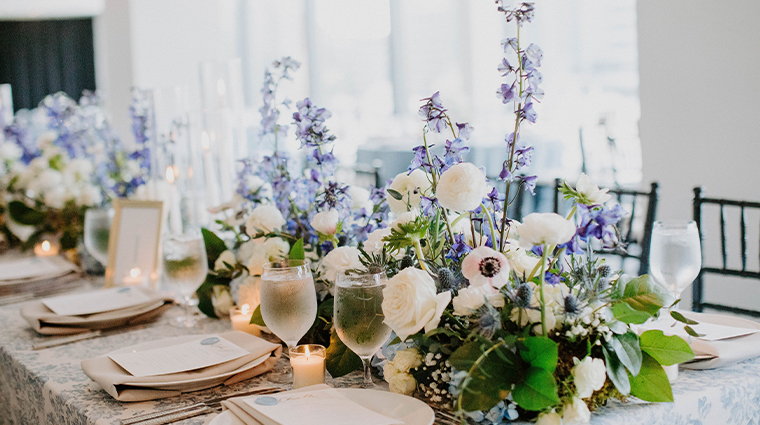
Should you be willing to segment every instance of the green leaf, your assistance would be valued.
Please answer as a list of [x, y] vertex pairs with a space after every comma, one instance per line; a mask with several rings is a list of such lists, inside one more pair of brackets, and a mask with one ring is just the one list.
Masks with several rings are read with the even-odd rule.
[[501, 342], [495, 345], [489, 342], [480, 342], [476, 341], [463, 345], [450, 357], [449, 362], [458, 370], [469, 371], [468, 376], [463, 379], [460, 389], [461, 393], [457, 403], [458, 408], [465, 411], [490, 410], [508, 395], [514, 383], [519, 379], [520, 361], [512, 351]]
[[666, 303], [671, 296], [666, 290], [652, 281], [648, 275], [644, 275], [631, 280], [626, 284], [622, 294], [620, 294], [619, 301], [625, 302], [633, 309], [646, 312], [652, 315], [656, 314]]
[[220, 277], [212, 274], [207, 274], [206, 279], [195, 292], [199, 300], [198, 308], [206, 315], [213, 318], [218, 318], [215, 312], [212, 301], [213, 287], [218, 285], [229, 286], [230, 280], [229, 278]]
[[522, 359], [534, 367], [540, 368], [553, 373], [556, 368], [558, 357], [558, 347], [557, 343], [546, 337], [527, 337], [522, 343], [519, 351]]
[[289, 258], [293, 260], [305, 260], [304, 242], [303, 238], [301, 238], [295, 242], [290, 251]]
[[621, 335], [614, 335], [610, 344], [621, 363], [629, 370], [632, 375], [636, 376], [641, 368], [642, 354], [639, 344], [639, 338], [634, 332], [629, 331]]
[[254, 311], [252, 315], [251, 319], [249, 323], [264, 327], [266, 326], [261, 311], [261, 306], [259, 305]]
[[699, 324], [699, 322], [686, 318], [684, 315], [677, 311], [671, 311], [670, 313], [671, 317], [680, 322], [689, 325], [695, 325]]
[[201, 229], [201, 230], [206, 250], [209, 267], [213, 269], [214, 264], [221, 254], [223, 252], [227, 249], [226, 245], [223, 240], [219, 238], [216, 234], [204, 228]]
[[8, 208], [10, 216], [13, 220], [20, 224], [25, 225], [35, 226], [43, 223], [45, 219], [44, 213], [29, 207], [25, 204], [23, 202], [14, 200], [8, 204]]
[[539, 411], [554, 405], [559, 404], [559, 400], [556, 381], [552, 373], [542, 368], [534, 367], [530, 367], [522, 381], [515, 384], [512, 394], [513, 400], [521, 407], [528, 410]]
[[72, 249], [77, 247], [78, 241], [78, 236], [75, 229], [70, 228], [66, 228], [63, 233], [59, 241], [63, 250], [67, 250]]
[[700, 334], [694, 330], [691, 326], [687, 325], [685, 326], [684, 327], [685, 331], [691, 336], [696, 338], [705, 336], [705, 334]]
[[657, 361], [661, 365], [668, 366], [689, 361], [694, 358], [694, 354], [688, 343], [678, 336], [665, 336], [661, 330], [650, 330], [643, 333], [640, 337], [640, 344], [642, 350]]
[[631, 385], [631, 395], [637, 397], [642, 400], [652, 402], [673, 402], [672, 390], [666, 374], [661, 365], [652, 357], [644, 352], [641, 370], [638, 375], [630, 379]]
[[333, 328], [330, 338], [330, 344], [326, 351], [326, 368], [334, 378], [341, 377], [362, 367], [362, 362], [358, 355], [352, 352], [340, 339]]
[[642, 324], [653, 316], [647, 312], [634, 309], [624, 302], [618, 302], [612, 306], [612, 311], [616, 319], [624, 323], [631, 324]]
[[630, 393], [631, 386], [629, 378], [625, 368], [616, 355], [614, 351], [610, 352], [604, 344], [602, 347], [608, 376], [620, 393], [626, 395]]
[[397, 191], [389, 188], [386, 190], [389, 195], [395, 199], [400, 201], [401, 200], [403, 199], [403, 195]]

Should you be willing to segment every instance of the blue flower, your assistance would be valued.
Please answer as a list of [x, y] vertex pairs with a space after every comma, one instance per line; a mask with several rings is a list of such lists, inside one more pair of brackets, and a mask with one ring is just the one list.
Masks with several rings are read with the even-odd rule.
[[541, 48], [537, 45], [531, 43], [525, 51], [525, 55], [537, 66], [541, 66], [541, 61], [543, 58], [543, 52]]
[[501, 98], [504, 104], [515, 101], [519, 98], [515, 90], [515, 86], [516, 82], [510, 86], [507, 84], [502, 84], [497, 92], [497, 97]]
[[441, 102], [440, 93], [436, 92], [429, 98], [420, 99], [425, 103], [419, 109], [418, 113], [427, 123], [428, 129], [436, 133], [441, 133], [448, 125], [447, 121], [446, 110]]
[[472, 126], [467, 123], [457, 123], [456, 125], [458, 128], [459, 132], [458, 136], [463, 139], [465, 140], [469, 140], [474, 129]]
[[503, 58], [501, 63], [497, 68], [500, 73], [502, 73], [502, 76], [506, 76], [510, 74], [515, 68], [511, 65], [507, 59], [508, 58]]
[[532, 123], [535, 123], [537, 118], [537, 114], [533, 108], [533, 106], [532, 102], [527, 102], [520, 111], [521, 115], [521, 117]]

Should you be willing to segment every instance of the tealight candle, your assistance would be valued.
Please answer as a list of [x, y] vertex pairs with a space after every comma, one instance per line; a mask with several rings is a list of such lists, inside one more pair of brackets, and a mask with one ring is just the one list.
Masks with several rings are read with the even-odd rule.
[[40, 243], [35, 245], [34, 249], [34, 253], [38, 256], [43, 257], [54, 256], [59, 254], [59, 250], [56, 244], [52, 243], [47, 240], [45, 240]]
[[233, 329], [235, 330], [242, 331], [257, 336], [261, 336], [261, 331], [259, 326], [249, 323], [253, 314], [253, 309], [250, 308], [249, 304], [245, 304], [239, 308], [234, 307], [230, 309], [230, 317]]
[[290, 348], [290, 362], [293, 372], [293, 389], [296, 389], [308, 386], [325, 383], [325, 359], [326, 351], [324, 346], [313, 344], [306, 344]]
[[140, 268], [135, 267], [129, 270], [129, 275], [125, 276], [122, 281], [123, 285], [128, 286], [143, 285], [145, 281], [145, 277], [142, 274]]

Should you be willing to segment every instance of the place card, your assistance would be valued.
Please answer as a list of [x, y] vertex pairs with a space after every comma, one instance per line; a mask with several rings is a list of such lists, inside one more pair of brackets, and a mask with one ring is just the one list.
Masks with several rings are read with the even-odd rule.
[[61, 316], [85, 316], [90, 314], [101, 313], [108, 311], [119, 310], [123, 308], [132, 307], [150, 302], [151, 298], [138, 289], [126, 287], [105, 289], [79, 294], [63, 295], [59, 297], [47, 298], [41, 301], [44, 305], [55, 313]]
[[[304, 423], [304, 418], [309, 418], [308, 425], [386, 425], [403, 424], [403, 422], [368, 409], [342, 395], [336, 389], [321, 389], [323, 390], [264, 396], [254, 396], [245, 398], [244, 402], [256, 411], [277, 423], [283, 425], [292, 425]], [[263, 400], [257, 402], [258, 398]]]
[[[755, 329], [722, 325], [710, 323], [701, 322], [696, 325], [689, 325], [697, 332], [703, 336], [697, 338], [704, 341], [717, 341], [741, 337], [760, 332], [760, 329]], [[684, 329], [684, 324], [669, 317], [664, 317], [659, 320], [648, 322], [640, 326], [640, 329], [647, 330], [660, 330], [669, 335], [676, 335], [685, 339], [694, 338], [688, 335]]]
[[138, 377], [162, 375], [194, 370], [223, 363], [240, 358], [249, 354], [250, 352], [223, 338], [216, 336], [209, 336], [189, 342], [137, 352], [110, 354], [110, 358], [132, 375]]

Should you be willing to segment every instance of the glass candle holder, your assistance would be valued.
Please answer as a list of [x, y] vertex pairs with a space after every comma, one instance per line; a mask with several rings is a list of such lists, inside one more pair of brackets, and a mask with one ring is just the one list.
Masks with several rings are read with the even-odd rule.
[[298, 345], [289, 349], [290, 361], [293, 373], [293, 389], [295, 389], [325, 383], [325, 364], [326, 350], [324, 346], [313, 344], [307, 344], [303, 345]]
[[242, 307], [234, 307], [230, 309], [230, 317], [232, 324], [233, 330], [242, 331], [257, 336], [261, 336], [261, 330], [259, 326], [250, 323], [251, 318], [254, 310], [250, 308], [248, 304], [244, 304]]

